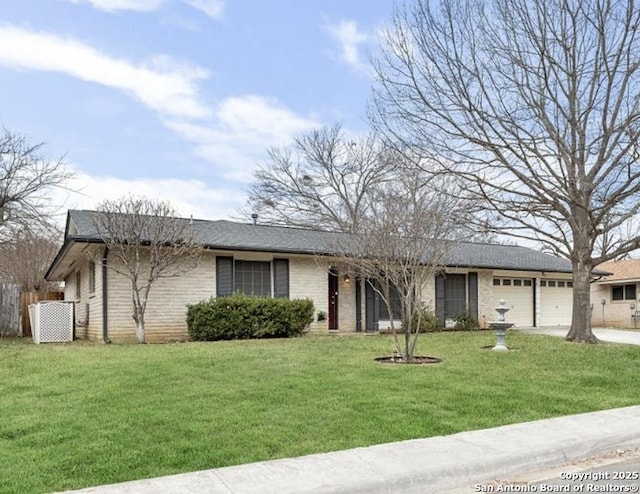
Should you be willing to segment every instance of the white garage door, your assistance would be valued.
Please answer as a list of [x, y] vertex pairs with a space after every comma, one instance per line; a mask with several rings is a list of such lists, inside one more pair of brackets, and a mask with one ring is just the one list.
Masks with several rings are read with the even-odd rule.
[[[510, 311], [506, 313], [505, 317], [508, 322], [513, 322], [516, 327], [529, 327], [534, 325], [534, 291], [532, 279], [510, 278], [504, 278], [500, 277], [493, 280], [493, 290], [494, 306], [498, 306], [498, 302], [502, 299], [505, 300], [507, 307], [510, 307]], [[497, 320], [497, 313], [494, 313]]]
[[540, 280], [540, 317], [539, 326], [569, 326], [571, 323], [572, 307], [573, 283], [571, 281], [563, 280]]

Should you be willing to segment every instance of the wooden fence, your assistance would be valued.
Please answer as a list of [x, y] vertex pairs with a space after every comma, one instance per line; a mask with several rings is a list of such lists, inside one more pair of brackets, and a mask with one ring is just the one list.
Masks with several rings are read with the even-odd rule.
[[20, 299], [22, 319], [21, 323], [22, 331], [22, 336], [32, 336], [28, 307], [31, 304], [44, 300], [64, 300], [64, 292], [48, 292], [44, 293], [32, 292], [22, 292]]
[[0, 335], [18, 335], [20, 331], [20, 286], [8, 283], [0, 283]]

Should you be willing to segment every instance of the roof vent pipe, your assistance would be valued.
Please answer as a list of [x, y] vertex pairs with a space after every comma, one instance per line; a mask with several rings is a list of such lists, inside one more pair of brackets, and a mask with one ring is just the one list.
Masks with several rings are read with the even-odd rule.
[[253, 223], [253, 225], [257, 225], [257, 220], [259, 215], [256, 213], [252, 213], [251, 216]]

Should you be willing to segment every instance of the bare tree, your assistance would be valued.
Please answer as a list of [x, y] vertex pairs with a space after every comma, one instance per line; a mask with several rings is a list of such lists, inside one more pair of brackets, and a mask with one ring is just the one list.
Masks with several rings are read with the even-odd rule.
[[102, 201], [93, 217], [94, 225], [109, 251], [109, 268], [128, 279], [131, 284], [132, 306], [132, 316], [136, 324], [136, 335], [139, 343], [145, 343], [145, 312], [153, 284], [160, 279], [182, 276], [196, 267], [199, 261], [203, 246], [198, 241], [191, 220], [175, 218], [175, 211], [168, 202], [151, 200], [145, 198], [126, 197], [116, 200]]
[[640, 121], [640, 5], [633, 0], [439, 0], [417, 0], [397, 10], [392, 27], [386, 33], [382, 55], [376, 64], [377, 76], [373, 112], [375, 124], [395, 141], [405, 141], [431, 151], [433, 160], [438, 160], [442, 169], [466, 180], [468, 191], [486, 202], [488, 212], [479, 218], [487, 229], [538, 242], [572, 261], [574, 278], [572, 323], [567, 340], [595, 342], [590, 319], [590, 281], [593, 267], [640, 247], [640, 168], [638, 164]]
[[[359, 232], [343, 238], [336, 250], [345, 268], [355, 275], [363, 277], [379, 295], [389, 314], [396, 350], [403, 361], [410, 363], [413, 359], [424, 310], [424, 292], [427, 286], [442, 269], [444, 256], [453, 247], [460, 236], [469, 214], [469, 203], [456, 194], [455, 183], [450, 179], [432, 176], [426, 179], [422, 172], [400, 174], [397, 181], [371, 191], [367, 194], [369, 213], [363, 221]], [[399, 321], [394, 321], [394, 314], [399, 308]], [[399, 307], [395, 307], [394, 299], [399, 302]]]
[[346, 232], [357, 231], [359, 223], [365, 213], [365, 198], [367, 191], [390, 180], [393, 173], [393, 163], [387, 159], [385, 150], [378, 139], [371, 135], [363, 138], [347, 137], [339, 125], [314, 131], [296, 139], [292, 147], [272, 148], [269, 152], [269, 160], [260, 166], [255, 173], [255, 180], [250, 190], [248, 204], [243, 213], [259, 213], [262, 222], [316, 229], [326, 229]]
[[0, 241], [6, 241], [13, 238], [19, 232], [29, 229], [33, 230], [51, 227], [50, 219], [53, 212], [51, 201], [51, 193], [54, 188], [63, 186], [72, 175], [65, 169], [63, 159], [49, 160], [40, 154], [44, 143], [30, 144], [25, 136], [10, 131], [3, 127], [0, 136]]
[[44, 276], [59, 249], [59, 235], [37, 233], [30, 230], [24, 230], [8, 241], [0, 243], [0, 272], [7, 279], [16, 284], [21, 286], [22, 290], [41, 293], [57, 288], [57, 283], [46, 282]]

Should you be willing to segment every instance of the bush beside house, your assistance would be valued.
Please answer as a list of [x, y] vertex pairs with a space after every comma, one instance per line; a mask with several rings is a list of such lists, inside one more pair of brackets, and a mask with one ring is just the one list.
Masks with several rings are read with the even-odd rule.
[[[450, 327], [446, 327], [439, 323], [437, 317], [433, 311], [427, 308], [422, 307], [418, 318], [418, 314], [414, 315], [413, 322], [413, 331], [417, 326], [420, 333], [427, 333], [443, 331], [474, 331], [480, 329], [480, 325], [477, 319], [470, 312], [466, 311], [456, 315], [453, 319], [455, 324]], [[391, 329], [382, 329], [379, 333], [386, 334], [391, 333]], [[398, 324], [396, 330], [401, 333], [402, 327]]]
[[205, 341], [238, 339], [286, 337], [297, 336], [305, 332], [310, 324], [314, 319], [314, 307], [312, 301], [308, 299], [300, 299], [294, 300], [251, 297], [240, 294], [235, 294], [227, 297], [214, 298], [188, 306], [187, 317], [187, 324], [190, 339], [194, 341]]

